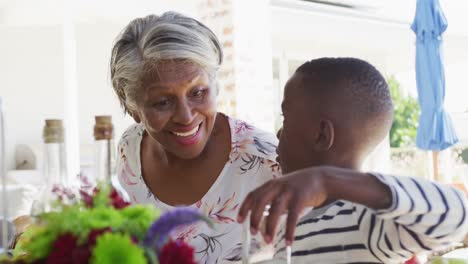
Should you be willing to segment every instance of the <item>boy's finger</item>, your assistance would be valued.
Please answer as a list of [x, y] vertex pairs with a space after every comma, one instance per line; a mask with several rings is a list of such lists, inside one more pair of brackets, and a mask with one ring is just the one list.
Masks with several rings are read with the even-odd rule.
[[291, 200], [290, 206], [287, 219], [286, 226], [285, 238], [286, 242], [287, 245], [291, 245], [294, 240], [295, 227], [296, 227], [299, 216], [303, 208], [303, 204], [297, 201]]
[[257, 196], [251, 211], [250, 217], [250, 221], [251, 231], [254, 236], [259, 229], [259, 225], [264, 213], [267, 203], [265, 199], [260, 200], [259, 196]]
[[266, 206], [271, 203], [275, 196], [276, 197], [278, 193], [276, 185], [269, 184], [269, 186], [265, 185], [263, 190], [259, 190], [254, 198], [254, 199], [251, 211], [251, 217], [250, 221], [252, 233], [255, 234], [259, 227], [259, 225], [265, 211]]
[[269, 181], [268, 183], [255, 189], [248, 194], [242, 203], [239, 209], [237, 220], [240, 224], [244, 221], [247, 216], [249, 211], [252, 209], [255, 204], [256, 197], [260, 194], [265, 187], [265, 185], [269, 184]]
[[242, 223], [245, 219], [248, 213], [248, 212], [252, 207], [253, 196], [256, 194], [254, 192], [250, 192], [242, 203], [239, 210], [237, 220], [238, 222]]
[[279, 219], [282, 214], [287, 210], [287, 206], [289, 202], [289, 195], [285, 194], [278, 197], [275, 200], [272, 204], [270, 210], [269, 209], [269, 214], [266, 220], [266, 229], [264, 239], [265, 237], [265, 242], [269, 243], [274, 239], [276, 231], [276, 227], [278, 224]]

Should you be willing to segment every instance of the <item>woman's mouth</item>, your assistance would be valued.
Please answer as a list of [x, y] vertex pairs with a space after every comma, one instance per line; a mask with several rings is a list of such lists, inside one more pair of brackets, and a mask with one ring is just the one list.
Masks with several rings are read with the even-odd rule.
[[201, 129], [202, 123], [199, 124], [199, 125], [188, 131], [170, 131], [171, 134], [175, 136], [175, 139], [178, 144], [186, 146], [191, 145], [198, 143], [201, 137]]
[[170, 131], [175, 135], [181, 137], [188, 137], [193, 135], [198, 132], [199, 129], [201, 124], [195, 127], [191, 130], [187, 132], [180, 132]]

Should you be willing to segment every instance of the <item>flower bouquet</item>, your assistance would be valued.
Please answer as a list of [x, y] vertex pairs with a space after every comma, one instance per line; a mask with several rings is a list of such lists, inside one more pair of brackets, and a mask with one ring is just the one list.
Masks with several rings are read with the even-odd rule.
[[160, 215], [156, 208], [140, 205], [129, 205], [111, 186], [100, 186], [90, 194], [81, 190], [81, 198], [79, 202], [71, 205], [58, 201], [53, 212], [43, 213], [37, 216], [36, 222], [21, 236], [15, 248], [13, 258], [0, 260], [0, 263], [95, 263], [104, 264], [127, 263], [194, 264], [194, 249], [182, 241], [171, 241], [169, 234], [176, 227], [202, 220], [210, 224], [209, 220], [192, 209], [182, 208]]

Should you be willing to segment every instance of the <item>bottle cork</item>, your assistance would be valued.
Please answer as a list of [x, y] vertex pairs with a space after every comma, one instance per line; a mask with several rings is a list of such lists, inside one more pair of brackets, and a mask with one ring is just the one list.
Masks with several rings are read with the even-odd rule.
[[58, 119], [46, 119], [45, 121], [45, 125], [43, 131], [43, 137], [44, 143], [63, 143], [64, 141], [64, 135], [63, 137], [64, 131], [63, 124], [62, 120]]
[[109, 140], [113, 139], [113, 129], [112, 120], [111, 116], [95, 116], [94, 136], [95, 140]]

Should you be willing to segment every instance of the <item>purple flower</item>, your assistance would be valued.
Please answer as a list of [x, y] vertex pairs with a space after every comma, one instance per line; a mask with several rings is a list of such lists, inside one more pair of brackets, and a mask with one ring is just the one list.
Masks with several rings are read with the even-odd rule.
[[184, 225], [188, 225], [196, 222], [201, 220], [205, 221], [208, 225], [213, 226], [209, 219], [205, 216], [201, 215], [196, 209], [192, 208], [178, 208], [174, 210], [164, 214], [152, 224], [148, 231], [144, 240], [144, 246], [154, 248], [159, 251], [167, 240], [170, 233], [172, 231], [177, 227]]

